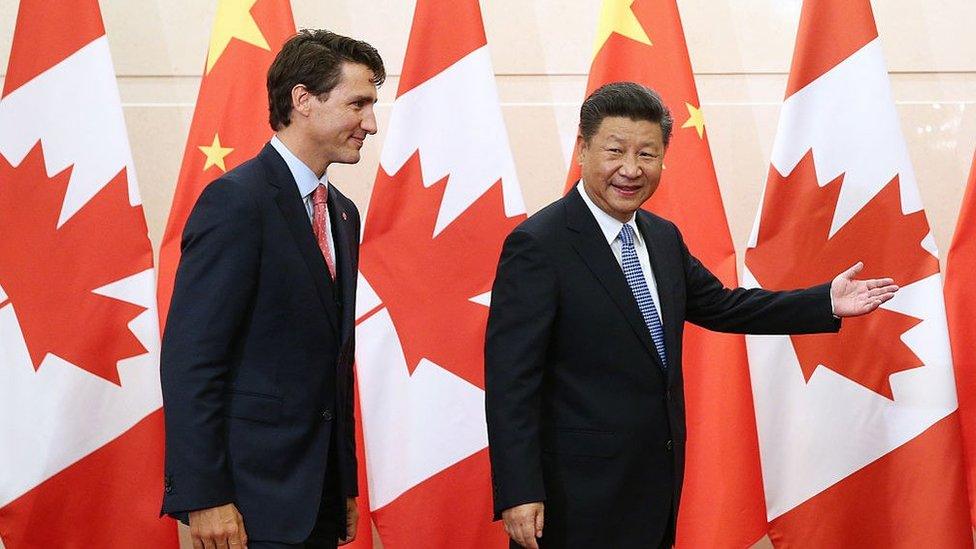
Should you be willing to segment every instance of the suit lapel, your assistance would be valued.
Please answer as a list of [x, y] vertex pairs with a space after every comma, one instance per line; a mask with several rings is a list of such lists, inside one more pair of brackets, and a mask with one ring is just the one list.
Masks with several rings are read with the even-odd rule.
[[567, 227], [572, 234], [571, 241], [572, 245], [587, 266], [603, 286], [613, 301], [620, 310], [648, 352], [660, 367], [660, 360], [636, 301], [623, 273], [595, 219], [578, 192], [573, 190], [564, 199], [567, 215]]
[[[675, 356], [673, 351], [678, 348], [677, 343], [673, 338], [677, 332], [675, 321], [673, 298], [672, 292], [668, 289], [669, 281], [665, 274], [669, 273], [667, 258], [662, 256], [660, 246], [655, 244], [661, 242], [660, 231], [655, 231], [648, 219], [648, 214], [639, 210], [636, 216], [636, 222], [641, 233], [649, 253], [650, 265], [654, 275], [657, 288], [657, 292], [661, 309], [660, 314], [664, 330], [665, 346], [665, 353], [670, 363], [671, 357]], [[673, 367], [668, 367], [668, 373], [669, 381], [672, 377]]]
[[287, 165], [269, 143], [259, 155], [269, 173], [269, 181], [277, 190], [275, 201], [298, 248], [308, 269], [327, 316], [334, 329], [339, 328], [338, 307], [334, 298], [333, 285], [322, 253], [315, 239], [302, 198]]
[[352, 330], [355, 313], [354, 293], [357, 274], [358, 248], [355, 244], [358, 238], [353, 226], [353, 218], [347, 210], [347, 205], [333, 185], [329, 184], [329, 200], [330, 214], [333, 230], [333, 239], [336, 247], [337, 277], [340, 288], [342, 303], [340, 324], [341, 328], [340, 335], [343, 342], [348, 338]]

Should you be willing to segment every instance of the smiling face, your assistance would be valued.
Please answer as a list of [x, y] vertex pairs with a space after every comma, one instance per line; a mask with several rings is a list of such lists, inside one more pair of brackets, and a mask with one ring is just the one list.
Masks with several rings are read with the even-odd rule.
[[580, 134], [577, 138], [579, 150], [578, 158], [586, 193], [599, 208], [621, 222], [629, 221], [637, 210], [656, 190], [660, 181], [665, 149], [662, 129], [659, 123], [622, 117], [611, 116], [603, 119], [594, 135], [587, 141]]
[[342, 76], [340, 82], [329, 92], [320, 96], [309, 95], [302, 100], [307, 101], [307, 136], [318, 160], [327, 166], [332, 163], [352, 164], [360, 161], [360, 151], [367, 136], [377, 133], [377, 125], [374, 110], [374, 105], [377, 99], [377, 91], [373, 81], [373, 73], [367, 66], [357, 63], [345, 62], [342, 66]]

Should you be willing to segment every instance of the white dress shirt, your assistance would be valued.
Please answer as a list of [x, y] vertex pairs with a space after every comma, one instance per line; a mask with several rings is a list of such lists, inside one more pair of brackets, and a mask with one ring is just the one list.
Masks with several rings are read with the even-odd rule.
[[[611, 216], [596, 205], [587, 194], [582, 179], [577, 186], [578, 191], [597, 222], [611, 249], [618, 264], [622, 268], [622, 243], [619, 237], [620, 232], [624, 224]], [[636, 254], [648, 288], [654, 303], [659, 319], [663, 321], [655, 277], [650, 265], [648, 249], [644, 241], [644, 237], [636, 225], [635, 214], [627, 222], [633, 230], [635, 237], [635, 246]]]
[[[313, 220], [313, 208], [312, 195], [319, 184], [323, 184], [328, 189], [327, 172], [320, 180], [309, 167], [290, 151], [284, 143], [275, 135], [270, 139], [270, 144], [282, 157], [286, 163], [294, 179], [304, 203], [311, 224]], [[332, 264], [336, 264], [335, 246], [332, 232], [331, 223], [326, 223], [326, 233]]]

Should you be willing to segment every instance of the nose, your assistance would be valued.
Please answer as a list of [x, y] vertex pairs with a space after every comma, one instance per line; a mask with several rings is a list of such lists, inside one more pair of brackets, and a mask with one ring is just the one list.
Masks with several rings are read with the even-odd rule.
[[361, 128], [368, 134], [372, 135], [377, 133], [377, 124], [374, 109], [370, 106], [364, 115], [363, 119], [361, 123]]
[[641, 174], [641, 168], [636, 159], [630, 155], [626, 155], [622, 160], [618, 173], [624, 177], [631, 179], [638, 178]]

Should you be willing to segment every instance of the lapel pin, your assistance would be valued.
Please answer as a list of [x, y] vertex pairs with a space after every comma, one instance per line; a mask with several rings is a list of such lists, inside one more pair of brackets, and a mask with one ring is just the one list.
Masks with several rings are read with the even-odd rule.
[[344, 212], [342, 212], [341, 216], [344, 221], [347, 220], [347, 214]]

